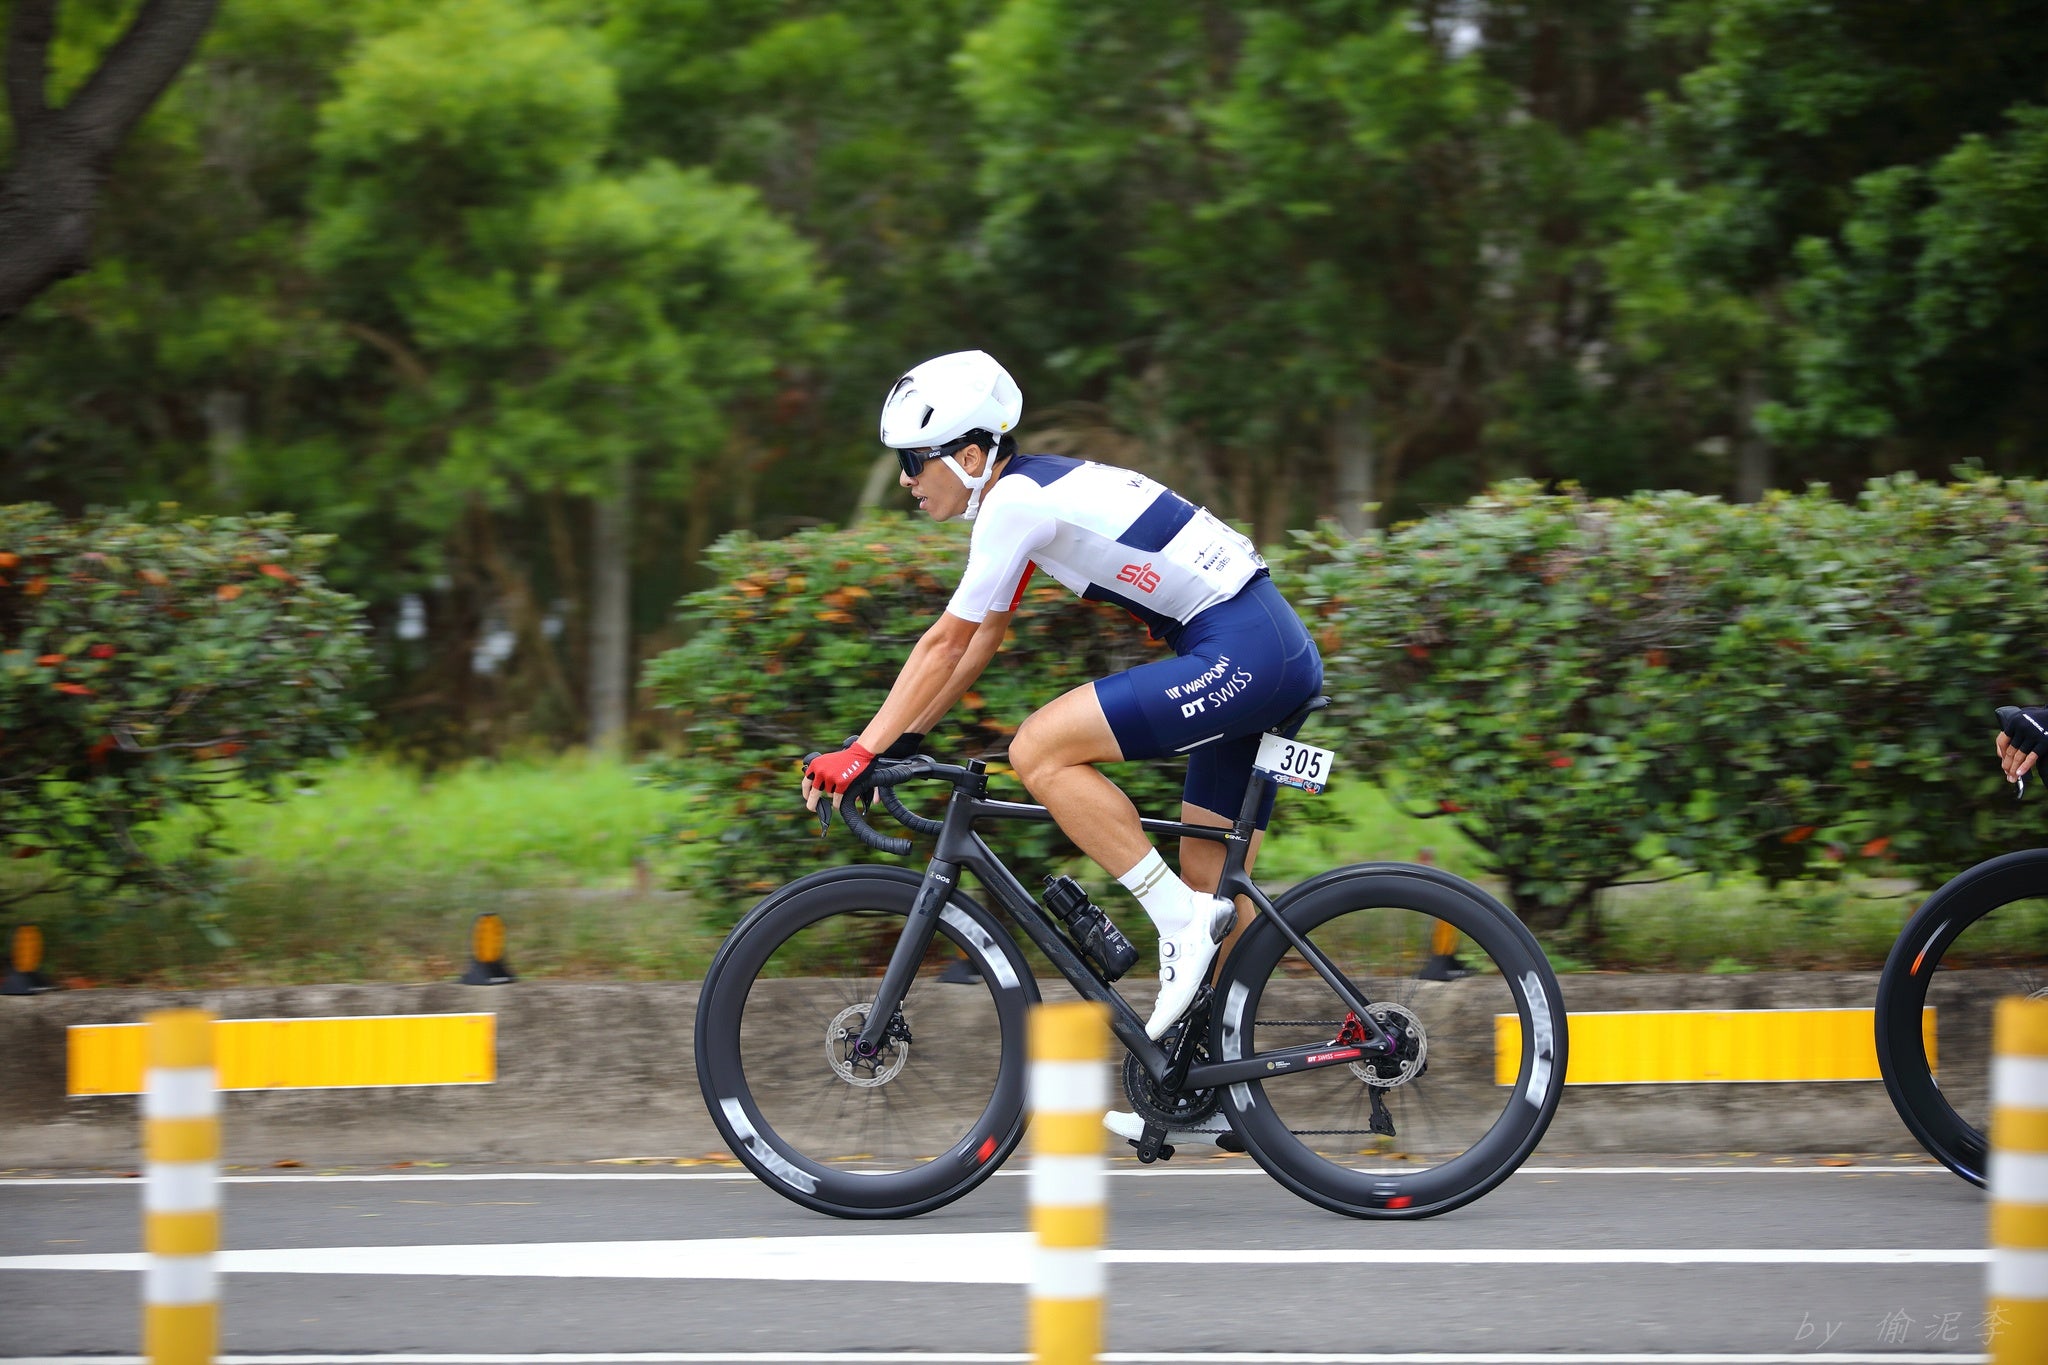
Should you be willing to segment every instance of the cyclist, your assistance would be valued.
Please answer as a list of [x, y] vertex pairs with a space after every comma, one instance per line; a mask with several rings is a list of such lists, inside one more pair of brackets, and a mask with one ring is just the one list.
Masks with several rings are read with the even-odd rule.
[[[1083, 597], [1120, 604], [1176, 654], [1073, 689], [1037, 710], [1017, 729], [1008, 756], [1020, 779], [1078, 847], [1133, 893], [1159, 932], [1159, 993], [1146, 1030], [1159, 1039], [1184, 1015], [1218, 954], [1250, 911], [1216, 896], [1224, 852], [1217, 842], [1183, 839], [1175, 878], [1143, 831], [1134, 805], [1095, 765], [1188, 754], [1182, 820], [1228, 827], [1245, 788], [1261, 735], [1320, 691], [1322, 660], [1302, 621], [1273, 585], [1254, 544], [1213, 515], [1139, 472], [1071, 458], [1017, 453], [1014, 431], [1022, 412], [1021, 389], [987, 353], [967, 350], [926, 360], [896, 381], [881, 412], [880, 438], [899, 458], [899, 482], [934, 521], [973, 521], [968, 562], [949, 604], [912, 649], [886, 699], [855, 741], [808, 764], [802, 789], [807, 807], [841, 796], [878, 755], [907, 756], [993, 660], [1036, 569]], [[1135, 1115], [1112, 1113], [1105, 1122], [1127, 1138], [1143, 1131]], [[1258, 814], [1254, 856], [1273, 807], [1271, 790]], [[1206, 1137], [1228, 1131], [1218, 1115]]]

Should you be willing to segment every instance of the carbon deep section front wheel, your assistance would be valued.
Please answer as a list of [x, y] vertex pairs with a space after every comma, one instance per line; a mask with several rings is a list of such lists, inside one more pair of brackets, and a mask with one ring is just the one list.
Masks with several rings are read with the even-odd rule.
[[747, 916], [720, 949], [706, 977], [697, 1013], [695, 1051], [700, 1085], [712, 1118], [733, 1152], [771, 1188], [808, 1208], [848, 1218], [901, 1217], [929, 1211], [962, 1196], [995, 1171], [1018, 1143], [1024, 1127], [1027, 1012], [1038, 992], [1021, 953], [988, 912], [957, 892], [943, 907], [932, 942], [877, 1057], [859, 1058], [853, 1046], [874, 1003], [875, 992], [919, 892], [920, 876], [905, 869], [864, 866], [827, 870], [784, 887]]
[[[1283, 895], [1275, 911], [1331, 961], [1400, 1044], [1393, 1053], [1227, 1087], [1222, 1106], [1253, 1155], [1274, 1178], [1309, 1201], [1354, 1217], [1410, 1219], [1444, 1213], [1475, 1199], [1506, 1179], [1535, 1148], [1560, 1103], [1567, 1056], [1566, 1018], [1558, 983], [1540, 946], [1518, 919], [1483, 890], [1434, 868], [1369, 863], [1327, 873]], [[1225, 1061], [1321, 1042], [1347, 1048], [1361, 1031], [1333, 989], [1272, 924], [1256, 918], [1227, 961], [1212, 1018], [1211, 1054]]]
[[1922, 1146], [1952, 1171], [1980, 1187], [1987, 1183], [1991, 1028], [1994, 1003], [2003, 996], [2048, 996], [2048, 850], [2033, 850], [1997, 857], [1967, 870], [1938, 889], [1911, 916], [1887, 958], [1876, 996], [1876, 1043], [1880, 1071], [1896, 1111]]

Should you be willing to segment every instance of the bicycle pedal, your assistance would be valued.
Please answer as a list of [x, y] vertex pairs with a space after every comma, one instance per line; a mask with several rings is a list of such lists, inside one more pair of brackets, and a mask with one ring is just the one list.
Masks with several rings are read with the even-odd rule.
[[1175, 1152], [1173, 1146], [1165, 1141], [1168, 1131], [1164, 1125], [1148, 1122], [1140, 1139], [1133, 1142], [1140, 1164], [1150, 1164], [1160, 1160], [1170, 1160]]

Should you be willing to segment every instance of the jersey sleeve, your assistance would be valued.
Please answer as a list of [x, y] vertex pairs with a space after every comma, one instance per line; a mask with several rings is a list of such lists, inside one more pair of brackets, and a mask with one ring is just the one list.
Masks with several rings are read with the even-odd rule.
[[946, 610], [951, 614], [977, 624], [991, 612], [1014, 610], [1021, 598], [1023, 587], [1034, 567], [1031, 556], [1051, 539], [1058, 525], [1050, 511], [1020, 499], [1007, 499], [993, 507], [986, 507], [973, 525], [968, 564]]

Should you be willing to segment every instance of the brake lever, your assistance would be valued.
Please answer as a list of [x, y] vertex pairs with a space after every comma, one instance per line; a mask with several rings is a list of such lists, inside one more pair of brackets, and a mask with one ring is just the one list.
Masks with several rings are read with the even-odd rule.
[[[831, 822], [832, 804], [828, 795], [821, 793], [816, 812], [819, 824], [818, 837], [825, 838]], [[805, 755], [802, 761], [802, 769], [807, 775], [810, 764], [822, 755], [820, 750]]]

